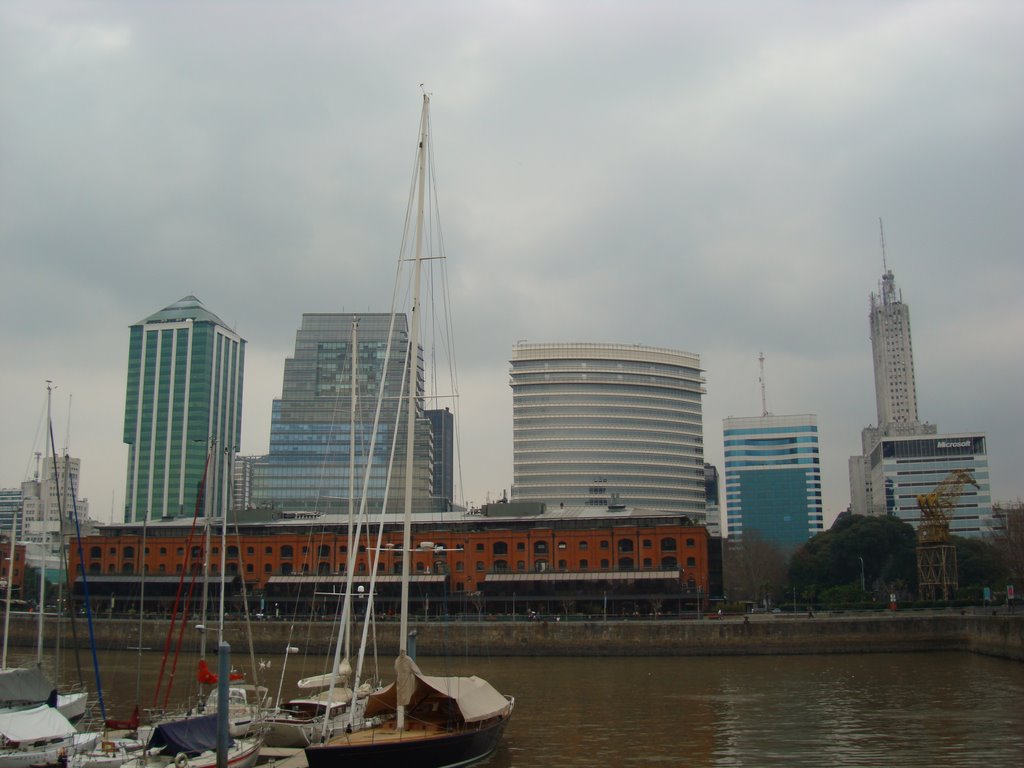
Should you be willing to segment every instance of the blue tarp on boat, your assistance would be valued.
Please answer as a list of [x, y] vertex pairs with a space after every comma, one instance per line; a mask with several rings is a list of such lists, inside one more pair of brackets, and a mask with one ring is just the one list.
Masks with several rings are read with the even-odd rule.
[[[192, 755], [207, 751], [215, 751], [217, 747], [217, 714], [210, 714], [161, 724], [156, 727], [151, 736], [147, 748], [159, 748], [161, 753], [167, 755], [176, 755], [182, 752]], [[233, 742], [229, 735], [228, 740], [229, 747]]]

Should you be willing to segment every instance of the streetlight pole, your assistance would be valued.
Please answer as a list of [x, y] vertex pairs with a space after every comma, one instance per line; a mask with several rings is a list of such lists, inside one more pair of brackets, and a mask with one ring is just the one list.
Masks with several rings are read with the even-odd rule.
[[864, 563], [863, 557], [857, 557], [860, 562], [861, 576], [861, 586], [862, 592], [866, 592], [865, 586]]

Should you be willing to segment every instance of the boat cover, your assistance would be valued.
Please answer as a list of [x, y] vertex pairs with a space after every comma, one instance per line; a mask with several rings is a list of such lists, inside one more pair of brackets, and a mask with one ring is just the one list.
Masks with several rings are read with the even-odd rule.
[[34, 708], [10, 711], [0, 713], [0, 733], [8, 742], [21, 742], [68, 737], [76, 732], [75, 727], [57, 710], [47, 705], [41, 705]]
[[[176, 755], [182, 752], [193, 755], [206, 751], [217, 750], [217, 714], [212, 714], [159, 724], [154, 730], [147, 745], [147, 749], [158, 748], [161, 754]], [[229, 735], [228, 746], [233, 743]]]
[[55, 688], [37, 665], [33, 667], [0, 669], [0, 708], [5, 708], [44, 703], [55, 697]]
[[347, 656], [339, 662], [338, 669], [335, 673], [328, 673], [300, 679], [297, 683], [297, 687], [301, 689], [320, 688], [325, 688], [337, 683], [346, 684], [352, 675], [352, 671], [350, 663]]
[[[509, 701], [489, 683], [478, 677], [438, 677], [424, 675], [409, 657], [403, 655], [396, 661], [397, 681], [378, 692], [369, 696], [365, 716], [370, 717], [379, 714], [394, 712], [399, 702], [412, 709], [426, 698], [439, 696], [452, 700], [466, 723], [480, 722], [505, 713], [509, 710]], [[403, 694], [400, 702], [400, 689]]]

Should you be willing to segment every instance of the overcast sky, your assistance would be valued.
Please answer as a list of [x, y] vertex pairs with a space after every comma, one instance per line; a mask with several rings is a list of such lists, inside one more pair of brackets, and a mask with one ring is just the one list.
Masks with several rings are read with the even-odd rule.
[[0, 7], [0, 336], [2, 340], [0, 486], [14, 487], [30, 476], [40, 446], [46, 379], [53, 379], [56, 443], [83, 460], [81, 491], [101, 521], [123, 506], [126, 455], [122, 434], [129, 325], [191, 293], [247, 339], [242, 452], [267, 452], [271, 409], [304, 312], [388, 311], [401, 234], [423, 82], [429, 90], [458, 356], [465, 501], [483, 503], [511, 486], [512, 465], [509, 360], [516, 340], [640, 343], [698, 353], [706, 371], [705, 458], [722, 468], [722, 418], [761, 414], [757, 354], [765, 352], [768, 409], [776, 414], [815, 413], [821, 431], [826, 525], [849, 504], [848, 457], [860, 450], [860, 429], [876, 420], [867, 311], [883, 270], [878, 217], [885, 221], [886, 257], [911, 312], [920, 415], [946, 432], [983, 431], [988, 434], [993, 497], [1002, 501], [1024, 496], [1024, 193], [1024, 3], [1016, 2], [374, 2], [267, 3], [5, 2]]

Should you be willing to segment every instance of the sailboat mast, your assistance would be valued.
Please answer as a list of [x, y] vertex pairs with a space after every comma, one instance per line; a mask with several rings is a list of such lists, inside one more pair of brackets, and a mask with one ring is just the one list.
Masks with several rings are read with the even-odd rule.
[[[52, 437], [51, 406], [52, 394], [52, 381], [47, 379], [47, 433], [45, 439], [45, 453], [42, 473], [40, 475], [40, 495], [43, 512], [42, 516], [43, 524], [42, 531], [41, 562], [39, 573], [37, 619], [37, 663], [42, 664], [44, 628], [45, 598], [45, 583], [47, 556], [49, 537], [47, 526], [50, 512], [48, 502], [49, 492], [44, 493], [46, 469], [50, 459], [50, 444]], [[54, 481], [57, 482], [56, 469], [54, 465]]]
[[[222, 490], [223, 494], [221, 508], [222, 519], [221, 524], [220, 545], [219, 586], [218, 647], [224, 644], [225, 595], [227, 576], [226, 572], [227, 542], [227, 521], [229, 505], [228, 491], [230, 486], [229, 482], [222, 482]], [[223, 455], [222, 477], [229, 477], [228, 466], [230, 450], [226, 444], [222, 449]]]
[[[422, 258], [425, 198], [426, 157], [428, 137], [429, 96], [424, 93], [421, 117], [418, 163], [417, 216], [416, 222], [414, 275], [409, 339], [407, 403], [407, 419], [402, 571], [399, 652], [400, 657], [408, 654], [408, 626], [410, 563], [412, 557], [411, 536], [415, 433], [417, 409], [417, 399], [420, 283]], [[405, 706], [399, 706], [397, 716], [397, 729], [402, 730], [404, 726]]]
[[[209, 579], [211, 548], [210, 513], [210, 489], [204, 478], [202, 491], [204, 526], [204, 544], [202, 570], [201, 624], [203, 628], [200, 632], [200, 659], [206, 659], [206, 630], [209, 596]], [[208, 469], [216, 447], [216, 441], [213, 437], [208, 444], [205, 473]]]
[[[355, 462], [355, 434], [357, 394], [358, 333], [359, 319], [354, 317], [352, 321], [350, 397], [349, 446], [348, 520], [347, 537], [348, 558], [351, 559], [358, 548], [353, 541], [354, 512]], [[352, 613], [350, 610], [348, 624], [345, 628], [346, 645], [345, 650], [345, 657], [349, 658], [351, 654]]]
[[4, 628], [1, 669], [7, 669], [7, 657], [9, 633], [9, 628], [14, 572], [15, 552], [18, 522], [18, 510], [15, 510], [12, 516], [12, 525], [8, 553], [8, 560], [5, 615], [4, 620]]

